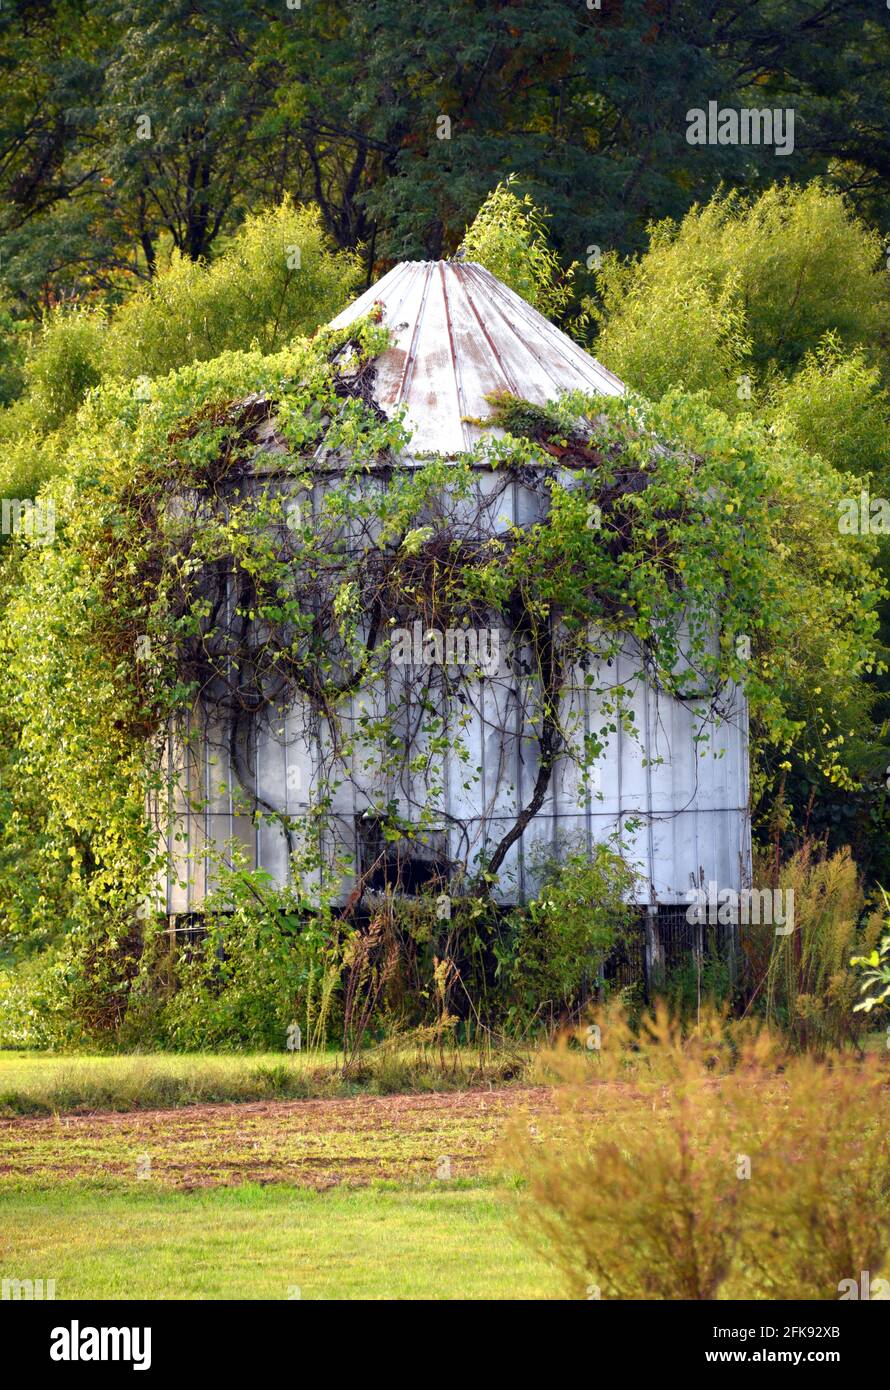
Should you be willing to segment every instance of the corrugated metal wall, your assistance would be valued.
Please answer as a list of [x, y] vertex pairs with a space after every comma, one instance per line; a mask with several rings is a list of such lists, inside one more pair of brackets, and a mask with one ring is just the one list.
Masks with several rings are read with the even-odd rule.
[[[602, 676], [607, 685], [627, 685], [638, 739], [622, 727], [608, 737], [593, 786], [583, 787], [577, 767], [566, 756], [556, 765], [543, 807], [508, 854], [501, 873], [501, 899], [522, 900], [535, 889], [533, 865], [538, 849], [567, 835], [588, 845], [619, 836], [640, 874], [639, 903], [682, 904], [695, 882], [739, 889], [750, 882], [750, 831], [748, 813], [748, 740], [745, 702], [739, 691], [724, 700], [725, 718], [702, 729], [700, 712], [659, 692], [640, 678], [640, 661], [628, 647]], [[208, 883], [203, 851], [212, 844], [220, 854], [233, 838], [243, 847], [249, 865], [266, 869], [280, 885], [289, 880], [288, 849], [282, 827], [254, 814], [258, 799], [288, 817], [304, 814], [325, 779], [331, 752], [329, 732], [298, 705], [274, 713], [253, 730], [239, 760], [250, 770], [244, 786], [235, 775], [227, 730], [203, 725], [200, 711], [191, 716], [184, 738], [169, 736], [168, 758], [179, 770], [168, 804], [166, 906], [170, 915], [200, 908]], [[478, 854], [491, 851], [529, 799], [538, 769], [534, 731], [522, 727], [523, 679], [506, 672], [470, 686], [464, 761], [455, 754], [433, 768], [444, 788], [438, 806], [449, 857], [473, 872]], [[354, 750], [348, 774], [334, 792], [327, 855], [337, 846], [353, 853], [356, 847], [356, 821], [376, 797], [392, 797], [406, 816], [427, 803], [430, 778], [405, 772], [387, 782], [372, 749]], [[413, 680], [410, 669], [390, 665], [382, 679], [342, 705], [345, 734], [357, 730], [363, 714], [382, 714], [402, 688], [407, 695]], [[514, 481], [487, 520], [496, 531], [541, 518], [540, 497]], [[566, 720], [572, 721], [577, 742], [601, 726], [601, 710], [581, 671], [575, 673], [574, 689], [566, 692]], [[502, 487], [503, 479], [481, 470], [475, 506]], [[318, 482], [313, 502], [316, 511], [327, 480]], [[412, 750], [423, 752], [423, 735], [417, 735]]]

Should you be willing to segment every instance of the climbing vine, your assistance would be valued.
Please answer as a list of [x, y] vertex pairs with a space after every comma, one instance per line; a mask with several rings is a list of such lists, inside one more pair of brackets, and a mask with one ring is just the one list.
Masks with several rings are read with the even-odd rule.
[[[275, 355], [229, 354], [151, 384], [103, 387], [82, 408], [63, 469], [49, 490], [58, 515], [57, 544], [20, 555], [21, 584], [0, 632], [11, 721], [19, 739], [23, 785], [41, 787], [43, 829], [27, 858], [62, 863], [66, 914], [89, 945], [91, 969], [108, 968], [116, 1010], [138, 968], [146, 914], [173, 847], [174, 875], [196, 872], [176, 838], [183, 820], [207, 810], [207, 789], [181, 786], [195, 746], [210, 743], [247, 823], [264, 822], [284, 838], [295, 884], [289, 922], [341, 881], [336, 931], [361, 935], [377, 894], [411, 886], [418, 860], [427, 865], [421, 886], [478, 905], [495, 893], [515, 898], [510, 855], [568, 766], [582, 801], [597, 797], [594, 768], [617, 731], [635, 735], [635, 698], [643, 686], [694, 711], [702, 756], [721, 721], [738, 717], [743, 688], [759, 749], [778, 757], [793, 744], [822, 774], [844, 782], [843, 737], [860, 672], [874, 664], [876, 584], [868, 547], [837, 546], [834, 508], [845, 482], [802, 454], [791, 462], [750, 419], [731, 421], [695, 398], [672, 393], [655, 408], [637, 399], [566, 396], [544, 409], [504, 395], [490, 400], [489, 431], [475, 448], [455, 456], [414, 456], [405, 419], [386, 417], [374, 401], [375, 360], [389, 339], [374, 315], [344, 330], [326, 330]], [[297, 797], [274, 800], [257, 773], [259, 741], [290, 738], [295, 725], [311, 766]], [[56, 912], [37, 870], [10, 888], [12, 930]], [[818, 629], [801, 631], [813, 583], [821, 583]], [[27, 827], [13, 812], [5, 830], [7, 859]], [[808, 501], [809, 531], [803, 536], [788, 475]], [[495, 734], [496, 767], [480, 766], [478, 744]], [[369, 829], [357, 848], [356, 818]]]

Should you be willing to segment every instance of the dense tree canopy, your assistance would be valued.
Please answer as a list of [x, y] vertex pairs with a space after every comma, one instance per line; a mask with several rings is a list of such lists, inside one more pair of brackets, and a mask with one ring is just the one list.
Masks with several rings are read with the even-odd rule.
[[[486, 194], [510, 173], [552, 214], [555, 245], [563, 258], [586, 266], [589, 246], [621, 252], [641, 247], [649, 220], [682, 217], [693, 201], [707, 199], [719, 184], [758, 189], [778, 178], [800, 182], [824, 174], [875, 222], [886, 215], [890, 173], [883, 134], [887, 96], [890, 13], [867, 0], [819, 5], [793, 0], [747, 5], [604, 0], [596, 8], [569, 0], [432, 0], [418, 8], [387, 0], [352, 6], [306, 0], [299, 7], [248, 0], [54, 0], [46, 5], [13, 0], [0, 10], [0, 65], [5, 91], [0, 123], [0, 273], [19, 302], [34, 309], [75, 291], [116, 296], [132, 277], [149, 277], [174, 247], [190, 258], [208, 255], [256, 205], [288, 195], [317, 203], [327, 230], [340, 248], [362, 248], [367, 271], [388, 261], [452, 253]], [[795, 110], [794, 151], [780, 158], [770, 146], [687, 143], [687, 112], [714, 102], [727, 105]]]

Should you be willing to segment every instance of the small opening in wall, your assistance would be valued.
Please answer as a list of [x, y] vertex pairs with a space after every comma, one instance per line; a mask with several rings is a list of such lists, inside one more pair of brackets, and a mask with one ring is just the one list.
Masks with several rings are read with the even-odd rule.
[[397, 840], [386, 839], [384, 818], [376, 816], [358, 815], [356, 821], [359, 868], [365, 891], [376, 892], [390, 891], [413, 895], [438, 884], [446, 885], [452, 868], [447, 857], [447, 835], [443, 829], [426, 831], [416, 838], [402, 837]]

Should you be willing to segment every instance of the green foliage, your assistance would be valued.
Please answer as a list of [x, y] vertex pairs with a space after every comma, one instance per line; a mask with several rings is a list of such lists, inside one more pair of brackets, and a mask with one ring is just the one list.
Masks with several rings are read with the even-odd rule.
[[712, 400], [726, 409], [746, 409], [747, 401], [739, 376], [749, 376], [754, 394], [798, 369], [810, 356], [810, 380], [826, 334], [831, 334], [834, 351], [874, 350], [887, 310], [888, 294], [880, 238], [857, 221], [842, 198], [816, 183], [800, 188], [779, 184], [747, 203], [736, 193], [720, 194], [704, 207], [694, 207], [679, 224], [663, 222], [652, 229], [649, 249], [640, 259], [624, 264], [614, 253], [605, 258], [598, 282], [603, 304], [597, 352], [607, 366], [635, 388], [656, 398], [672, 386], [707, 390]]
[[[832, 849], [851, 844], [871, 881], [884, 875], [887, 806], [883, 775], [888, 761], [886, 726], [887, 541], [864, 535], [837, 539], [841, 501], [886, 492], [889, 444], [885, 328], [889, 280], [879, 237], [854, 217], [847, 201], [817, 182], [804, 188], [778, 186], [750, 201], [730, 192], [692, 210], [680, 224], [663, 222], [652, 229], [650, 248], [631, 264], [607, 256], [600, 279], [602, 331], [596, 349], [605, 362], [636, 387], [657, 396], [681, 383], [698, 388], [729, 417], [761, 419], [773, 444], [772, 502], [785, 517], [775, 533], [786, 583], [796, 590], [799, 611], [815, 626], [802, 643], [788, 630], [788, 711], [801, 726], [821, 727], [819, 756], [790, 738], [785, 748], [757, 759], [754, 768], [754, 818], [757, 834], [768, 834], [777, 805], [788, 811], [783, 834], [804, 825], [830, 836]], [[866, 553], [881, 575], [871, 608], [880, 619], [873, 661], [847, 653], [857, 676], [852, 684], [842, 675], [843, 656], [825, 626], [833, 578], [822, 593], [822, 576], [859, 563]], [[832, 715], [823, 703], [827, 692], [840, 695]]]
[[[797, 1046], [821, 1055], [856, 1041], [860, 1031], [852, 1017], [858, 981], [849, 968], [850, 953], [856, 944], [869, 947], [876, 934], [876, 924], [870, 923], [861, 932], [857, 930], [863, 902], [855, 865], [847, 851], [829, 857], [808, 843], [780, 869], [776, 884], [786, 896], [792, 932], [780, 936], [771, 925], [760, 929], [773, 937], [766, 977], [764, 1003], [767, 1019], [784, 1028]], [[758, 881], [769, 881], [761, 871]]]
[[[813, 8], [801, 0], [781, 0], [767, 9], [715, 0], [704, 23], [696, 0], [675, 0], [669, 24], [654, 20], [646, 0], [628, 0], [608, 14], [563, 0], [496, 6], [429, 0], [419, 16], [396, 0], [379, 0], [373, 7], [304, 5], [301, 12], [239, 0], [104, 0], [101, 5], [51, 0], [4, 6], [0, 38], [5, 103], [0, 116], [2, 269], [18, 301], [35, 313], [71, 293], [117, 301], [125, 288], [153, 275], [171, 244], [191, 260], [207, 256], [252, 211], [291, 191], [299, 201], [316, 200], [329, 233], [341, 248], [364, 246], [368, 271], [375, 260], [448, 254], [490, 190], [515, 169], [538, 202], [552, 209], [556, 242], [566, 260], [583, 259], [591, 241], [624, 253], [639, 246], [652, 218], [681, 218], [693, 201], [706, 202], [719, 184], [757, 190], [776, 177], [804, 180], [821, 174], [851, 192], [876, 225], [886, 225], [887, 181], [879, 137], [887, 101], [888, 33], [866, 0]], [[685, 112], [705, 102], [704, 92], [731, 106], [792, 108], [807, 138], [790, 159], [777, 159], [771, 146], [689, 145]]]
[[7, 305], [0, 298], [0, 408], [7, 406], [18, 396], [24, 383], [23, 368], [25, 353], [25, 345], [24, 324], [16, 320]]
[[274, 210], [248, 217], [221, 255], [207, 265], [175, 255], [169, 268], [124, 304], [111, 320], [105, 350], [104, 375], [125, 380], [141, 375], [155, 378], [193, 361], [208, 360], [228, 350], [257, 349], [266, 354], [275, 353], [295, 336], [307, 335], [340, 310], [358, 286], [359, 267], [355, 257], [331, 250], [316, 210], [291, 206], [287, 201]]
[[517, 178], [512, 175], [489, 195], [465, 233], [461, 246], [465, 259], [481, 264], [545, 316], [558, 319], [570, 299], [573, 269], [563, 272], [558, 258], [548, 245], [545, 220], [528, 193], [521, 198], [512, 190]]
[[[890, 1008], [890, 934], [885, 934], [867, 955], [851, 957], [850, 965], [859, 968], [860, 993], [863, 997], [854, 1006], [854, 1011], [869, 1014], [875, 1009]], [[890, 916], [890, 904], [884, 892], [884, 906]]]
[[55, 950], [50, 948], [41, 953], [20, 961], [15, 969], [7, 968], [0, 969], [0, 1043], [7, 1048], [51, 1049], [60, 1044], [77, 1044], [83, 1040], [82, 1030], [72, 1015], [70, 998], [64, 987], [64, 969]]
[[533, 864], [533, 872], [541, 878], [541, 887], [525, 908], [511, 915], [508, 942], [496, 949], [499, 975], [516, 1017], [557, 1016], [578, 1006], [584, 990], [593, 991], [604, 963], [633, 919], [634, 910], [628, 905], [636, 876], [612, 847], [596, 843], [592, 847], [568, 845], [560, 855], [539, 850], [539, 862]]
[[836, 333], [831, 332], [803, 361], [800, 367], [790, 378], [777, 380], [763, 406], [762, 417], [778, 431], [787, 431], [805, 451], [819, 455], [840, 470], [848, 470], [873, 483], [876, 492], [890, 484], [888, 457], [890, 403], [877, 366], [869, 365], [862, 351], [845, 351]]
[[[587, 778], [619, 721], [633, 735], [632, 691], [593, 674], [633, 636], [650, 679], [705, 713], [733, 684], [744, 680], [760, 759], [794, 749], [824, 776], [850, 784], [846, 739], [862, 705], [862, 671], [874, 662], [876, 582], [869, 544], [845, 546], [833, 521], [845, 482], [830, 465], [776, 438], [746, 415], [730, 419], [701, 399], [674, 392], [652, 407], [636, 399], [569, 396], [541, 411], [499, 397], [492, 418], [516, 431], [485, 439], [471, 454], [392, 473], [385, 491], [358, 485], [367, 471], [407, 446], [403, 421], [382, 419], [364, 400], [366, 373], [389, 338], [372, 320], [291, 343], [278, 353], [226, 353], [151, 382], [106, 381], [81, 407], [74, 427], [45, 439], [56, 475], [45, 493], [58, 509], [55, 545], [15, 544], [16, 581], [0, 627], [0, 694], [17, 766], [0, 851], [7, 932], [68, 930], [71, 1008], [85, 1030], [125, 1036], [128, 1027], [154, 1027], [153, 951], [143, 906], [168, 865], [145, 805], [164, 823], [166, 729], [210, 691], [237, 730], [246, 703], [254, 713], [298, 699], [332, 730], [331, 758], [305, 815], [255, 808], [285, 832], [297, 883], [315, 874], [336, 787], [370, 759], [382, 776], [424, 778], [420, 818], [406, 819], [384, 792], [370, 807], [389, 846], [434, 831], [441, 818], [446, 755], [464, 760], [468, 789], [479, 775], [470, 763], [457, 682], [447, 718], [423, 691], [408, 694], [436, 709], [421, 750], [394, 736], [399, 705], [349, 725], [339, 715], [351, 691], [373, 683], [390, 662], [392, 626], [419, 612], [446, 629], [488, 615], [520, 624], [534, 672], [527, 717], [547, 780], [557, 749]], [[568, 1008], [619, 924], [627, 871], [606, 851], [571, 857], [563, 875], [548, 878], [508, 947], [488, 901], [512, 842], [507, 834], [478, 862], [459, 865], [454, 928], [422, 941], [381, 912], [344, 954], [347, 1029], [358, 1036], [393, 996], [392, 959], [408, 961], [404, 979], [427, 994], [438, 1019], [453, 1015], [459, 980], [472, 983], [478, 1008], [499, 957], [523, 1020], [546, 1004]], [[157, 1026], [179, 1046], [270, 1043], [297, 1010], [311, 1011], [337, 961], [335, 932], [308, 902], [319, 936], [296, 921], [292, 904], [251, 903], [257, 883], [245, 878], [247, 893], [218, 915], [208, 944], [178, 966], [180, 986]], [[539, 523], [463, 536], [480, 462], [508, 489], [517, 469], [533, 470], [549, 506]], [[312, 526], [284, 524], [285, 494], [274, 478], [245, 487], [260, 430], [273, 418], [279, 441], [278, 466], [292, 485], [307, 484], [319, 450], [347, 461], [319, 495]], [[602, 718], [589, 732], [559, 713], [569, 675], [583, 665]], [[217, 593], [221, 575], [238, 596], [233, 614]], [[371, 641], [362, 625], [373, 604], [381, 616]], [[334, 887], [355, 866], [327, 865]], [[484, 1005], [492, 1018], [505, 1008], [502, 994]]]
[[[285, 1050], [288, 1028], [295, 1023], [301, 1028], [301, 1046], [310, 1049], [325, 1045], [337, 1020], [332, 1015], [332, 997], [341, 975], [341, 953], [336, 929], [324, 911], [308, 912], [299, 892], [274, 889], [270, 875], [244, 869], [226, 876], [224, 889], [206, 900], [205, 935], [190, 949], [179, 948], [168, 997], [157, 1010], [155, 1028], [161, 1044], [179, 1050], [228, 1048]], [[133, 1015], [127, 1024], [134, 1040], [145, 1036], [144, 997], [158, 988], [158, 964], [148, 952], [141, 981], [135, 989]]]
[[[874, 578], [865, 555], [838, 542], [834, 499], [842, 494], [835, 471], [797, 450], [792, 456], [749, 418], [730, 419], [698, 399], [674, 391], [653, 407], [633, 399], [589, 400], [568, 396], [562, 404], [564, 416], [587, 411], [594, 424], [587, 457], [601, 462], [598, 484], [609, 497], [619, 462], [641, 469], [646, 487], [615, 491], [612, 515], [604, 513], [600, 527], [590, 527], [589, 501], [579, 492], [553, 486], [551, 524], [526, 533], [499, 571], [502, 586], [518, 573], [546, 574], [542, 597], [568, 612], [575, 623], [608, 621], [619, 609], [629, 630], [652, 650], [660, 682], [683, 699], [713, 680], [744, 680], [753, 717], [764, 722], [764, 739], [783, 748], [807, 735], [808, 755], [844, 777], [839, 750], [808, 717], [799, 719], [796, 703], [812, 694], [816, 675], [830, 669], [825, 696], [838, 701], [833, 718], [858, 697], [861, 668], [870, 658], [866, 630], [874, 632], [875, 618], [864, 613]], [[682, 673], [680, 657], [680, 627], [687, 623], [702, 683]], [[861, 595], [863, 625], [855, 636], [847, 621], [846, 593], [850, 585]], [[622, 525], [621, 518], [633, 520], [630, 544], [613, 548], [608, 541]], [[793, 486], [798, 505], [804, 491], [809, 501], [802, 514], [783, 505]], [[656, 437], [672, 446], [665, 456], [649, 452]], [[547, 431], [539, 412], [529, 426], [537, 438]], [[498, 401], [494, 418], [507, 419], [514, 406]], [[800, 612], [812, 613], [815, 627], [801, 633]], [[754, 659], [744, 655], [735, 638], [748, 635]], [[571, 441], [557, 429], [551, 440], [560, 451]], [[723, 633], [718, 651], [709, 645], [715, 627]], [[578, 590], [578, 572], [590, 576], [590, 588]], [[791, 562], [788, 574], [778, 571], [777, 554]], [[825, 589], [837, 594], [838, 608], [826, 603]], [[820, 536], [814, 548], [810, 527]]]
[[231, 0], [197, 6], [177, 0], [109, 0], [105, 7], [112, 41], [102, 89], [103, 159], [125, 205], [132, 209], [132, 225], [151, 272], [155, 241], [161, 228], [171, 236], [175, 249], [195, 262], [206, 256], [223, 228], [231, 228], [249, 201], [244, 196], [248, 183], [265, 202], [274, 180], [263, 166], [262, 143], [272, 130], [262, 122], [268, 99], [259, 62], [234, 60], [234, 51], [254, 47], [258, 25], [270, 22], [253, 5]]
[[171, 265], [125, 302], [109, 319], [98, 310], [59, 308], [47, 316], [22, 369], [24, 396], [0, 417], [0, 436], [24, 454], [17, 467], [6, 467], [8, 486], [17, 496], [30, 478], [40, 474], [33, 461], [33, 436], [57, 430], [76, 412], [89, 390], [104, 380], [127, 380], [158, 377], [192, 362], [214, 358], [226, 351], [251, 348], [270, 354], [296, 336], [309, 334], [341, 308], [359, 280], [358, 262], [351, 254], [331, 250], [316, 211], [284, 203], [274, 210], [248, 218], [221, 255], [209, 265], [174, 255]]
[[24, 366], [24, 377], [28, 400], [30, 423], [43, 433], [50, 433], [78, 408], [88, 391], [98, 384], [103, 374], [102, 360], [105, 325], [102, 315], [76, 308], [72, 310], [59, 309], [48, 316]]
[[97, 123], [96, 101], [102, 84], [102, 58], [109, 36], [106, 17], [98, 7], [73, 0], [54, 0], [44, 5], [17, 4], [4, 6], [0, 31], [0, 69], [3, 73], [4, 99], [0, 119], [0, 148], [3, 158], [3, 190], [0, 229], [2, 276], [18, 309], [26, 308], [36, 319], [84, 280], [106, 284], [119, 251], [120, 225], [116, 227], [110, 191], [95, 172], [95, 146], [90, 137]]
[[715, 404], [730, 412], [736, 408], [738, 381], [748, 364], [750, 341], [734, 282], [715, 287], [707, 271], [683, 259], [665, 266], [667, 240], [663, 232], [653, 238], [652, 246], [640, 266], [623, 267], [614, 252], [604, 259], [599, 285], [603, 300], [602, 329], [595, 346], [599, 358], [626, 383], [656, 399], [677, 385], [689, 391], [705, 391]]

